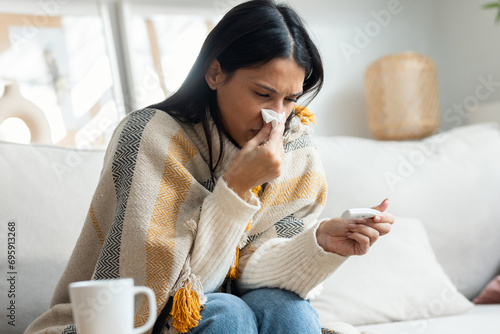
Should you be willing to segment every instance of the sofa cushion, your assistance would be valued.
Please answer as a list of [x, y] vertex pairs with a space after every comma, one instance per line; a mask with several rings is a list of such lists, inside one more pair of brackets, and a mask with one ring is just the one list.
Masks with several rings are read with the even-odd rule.
[[[15, 326], [10, 325], [5, 321], [0, 322], [0, 333], [6, 334], [15, 333], [23, 333], [25, 328], [37, 317], [47, 310], [55, 287], [63, 271], [81, 230], [102, 166], [104, 150], [77, 150], [52, 146], [28, 145], [0, 142], [0, 220], [2, 228], [0, 235], [0, 245], [7, 245], [8, 229], [10, 224], [13, 239], [11, 248], [15, 251], [13, 265], [8, 271], [14, 273], [7, 276], [14, 278], [10, 282], [4, 279], [0, 280], [0, 305], [6, 308], [12, 301], [16, 308], [12, 313], [15, 319]], [[0, 262], [3, 268], [8, 259], [5, 249], [0, 254]], [[15, 297], [2, 292], [12, 289]]]
[[500, 326], [500, 305], [475, 305], [471, 312], [465, 314], [429, 319], [423, 319], [415, 321], [409, 321], [372, 325], [368, 325], [357, 327], [362, 333], [373, 334], [446, 334], [450, 333], [457, 334], [469, 333], [480, 334], [498, 334]]
[[487, 283], [497, 274], [500, 263], [500, 226], [498, 222], [500, 207], [497, 202], [500, 198], [500, 131], [496, 123], [460, 127], [422, 140], [401, 142], [386, 142], [350, 137], [317, 137], [316, 141], [326, 170], [329, 185], [327, 205], [323, 213], [324, 218], [339, 216], [348, 208], [374, 206], [388, 196], [390, 200], [389, 209], [395, 216], [416, 217], [424, 223], [438, 260], [459, 290], [470, 299], [474, 298]]
[[473, 304], [457, 291], [454, 285], [436, 260], [423, 225], [419, 220], [401, 217], [393, 227], [391, 233], [380, 238], [366, 255], [351, 257], [332, 275], [324, 283], [322, 293], [310, 302], [318, 312], [323, 327], [333, 327], [335, 322], [342, 321], [357, 325], [430, 318], [464, 313], [472, 308]]

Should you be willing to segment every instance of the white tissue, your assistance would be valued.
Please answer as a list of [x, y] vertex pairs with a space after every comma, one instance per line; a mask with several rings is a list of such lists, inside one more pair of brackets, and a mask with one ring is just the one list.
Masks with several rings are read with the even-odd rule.
[[274, 130], [278, 124], [285, 121], [285, 114], [283, 113], [278, 113], [272, 110], [268, 109], [261, 109], [261, 113], [264, 121], [265, 122], [267, 123], [272, 122], [272, 126], [271, 135]]

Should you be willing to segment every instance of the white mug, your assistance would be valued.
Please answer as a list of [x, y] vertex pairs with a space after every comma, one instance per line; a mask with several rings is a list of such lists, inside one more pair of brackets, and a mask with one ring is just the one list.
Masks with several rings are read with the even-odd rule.
[[[136, 334], [143, 333], [152, 328], [156, 319], [156, 301], [154, 293], [149, 287], [134, 287], [134, 281], [130, 278], [119, 279], [101, 280], [74, 282], [69, 284], [69, 290], [71, 303], [73, 307], [73, 316], [77, 328], [78, 334]], [[149, 317], [146, 323], [140, 327], [134, 328], [134, 300], [135, 294], [144, 293], [148, 299], [149, 307]]]

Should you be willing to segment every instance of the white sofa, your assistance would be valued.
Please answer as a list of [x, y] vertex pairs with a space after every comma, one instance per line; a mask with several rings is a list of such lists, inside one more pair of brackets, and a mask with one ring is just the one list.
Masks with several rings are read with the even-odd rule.
[[[328, 200], [323, 217], [339, 216], [346, 208], [373, 206], [389, 196], [389, 210], [398, 218], [392, 232], [378, 241], [366, 256], [351, 258], [333, 275], [327, 279], [320, 294], [312, 302], [325, 326], [334, 326], [340, 320], [357, 326], [345, 331], [390, 334], [500, 333], [500, 305], [475, 305], [470, 302], [492, 278], [500, 273], [500, 131], [493, 123], [458, 128], [420, 141], [386, 142], [349, 137], [316, 137], [317, 146], [322, 155], [329, 184]], [[0, 279], [1, 334], [22, 333], [28, 324], [47, 309], [55, 285], [62, 272], [78, 236], [99, 176], [104, 149], [80, 150], [49, 146], [12, 144], [0, 142], [0, 220], [2, 228], [0, 235], [0, 260], [3, 277], [14, 276], [14, 280]], [[8, 242], [15, 253], [10, 257], [12, 268], [8, 266]], [[14, 315], [15, 326], [8, 325]], [[10, 227], [14, 239], [8, 239]], [[16, 306], [13, 313], [11, 303]]]

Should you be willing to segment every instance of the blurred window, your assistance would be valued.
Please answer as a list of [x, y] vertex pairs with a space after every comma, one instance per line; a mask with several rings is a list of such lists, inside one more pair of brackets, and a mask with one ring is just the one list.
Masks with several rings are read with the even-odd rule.
[[[50, 127], [51, 143], [60, 145], [81, 146], [105, 145], [113, 128], [121, 117], [119, 105], [121, 99], [118, 81], [110, 63], [116, 60], [110, 56], [103, 19], [96, 4], [79, 3], [77, 8], [66, 1], [62, 4], [43, 9], [42, 2], [37, 2], [35, 6], [27, 6], [25, 1], [11, 2], [7, 10], [3, 5], [0, 14], [0, 95], [5, 94], [0, 100], [0, 120], [3, 112], [9, 112], [2, 102], [14, 97], [6, 93], [19, 91], [22, 96], [15, 96], [30, 102], [43, 113]], [[6, 140], [23, 141], [15, 138], [19, 131], [24, 131], [22, 122], [4, 121], [0, 127], [0, 139]], [[18, 86], [20, 90], [14, 89], [3, 89], [10, 86]], [[27, 124], [23, 118], [18, 117]]]
[[[107, 145], [113, 130], [126, 113], [163, 100], [180, 87], [196, 59], [206, 37], [229, 5], [173, 7], [169, 5], [149, 5], [138, 2], [129, 3], [118, 2], [90, 3], [82, 0], [50, 2], [51, 6], [44, 8], [47, 3], [31, 0], [3, 3], [0, 12], [0, 140], [46, 142], [61, 145], [83, 147]], [[23, 105], [33, 117], [26, 118], [18, 113], [10, 114], [8, 106], [15, 99], [17, 105]], [[50, 132], [46, 141], [45, 128]], [[35, 122], [38, 129], [32, 129]]]
[[208, 34], [220, 18], [213, 9], [193, 9], [165, 7], [150, 7], [142, 5], [132, 5], [124, 12], [125, 22], [129, 22], [128, 39], [130, 58], [130, 66], [132, 74], [134, 106], [140, 108], [163, 100], [180, 87], [196, 59], [203, 43]]

